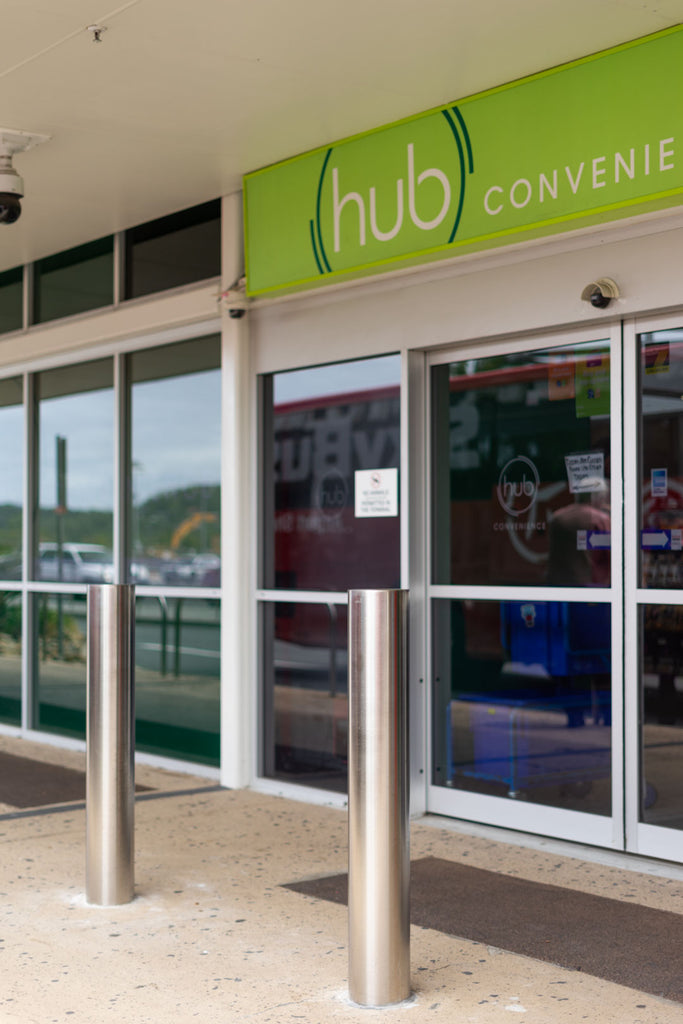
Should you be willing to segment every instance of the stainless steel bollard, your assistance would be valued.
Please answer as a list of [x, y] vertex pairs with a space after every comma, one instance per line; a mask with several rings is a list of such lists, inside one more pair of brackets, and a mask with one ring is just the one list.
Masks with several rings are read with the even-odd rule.
[[88, 640], [87, 645], [87, 678], [86, 857], [86, 899], [88, 903], [105, 906], [130, 902], [134, 896], [134, 630], [135, 588], [131, 585], [90, 585], [87, 597]]
[[408, 799], [407, 688], [407, 590], [358, 590], [349, 592], [349, 993], [351, 1000], [362, 1006], [379, 1007], [399, 1003], [410, 997], [409, 842]]

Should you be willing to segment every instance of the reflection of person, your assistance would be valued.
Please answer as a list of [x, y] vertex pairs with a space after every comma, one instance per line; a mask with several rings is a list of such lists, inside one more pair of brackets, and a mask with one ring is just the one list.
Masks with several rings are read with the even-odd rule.
[[[558, 510], [550, 521], [549, 536], [548, 584], [558, 586], [599, 587], [610, 585], [610, 547], [607, 540], [611, 530], [608, 483], [603, 478], [584, 479], [582, 493], [575, 495], [577, 501]], [[601, 721], [606, 725], [610, 724], [610, 673], [582, 668], [565, 679], [568, 727], [575, 727], [584, 725], [586, 715], [592, 716], [596, 724]], [[567, 609], [572, 646], [577, 645], [584, 652], [610, 648], [609, 621], [602, 623], [602, 615], [596, 614], [588, 624], [580, 613], [585, 606], [568, 604]], [[596, 534], [603, 535], [601, 545]], [[599, 543], [592, 548], [590, 541]], [[609, 606], [600, 606], [606, 612]], [[579, 531], [586, 531], [580, 538]]]
[[[559, 586], [610, 586], [610, 548], [608, 542], [598, 546], [594, 536], [592, 548], [590, 534], [610, 534], [609, 486], [604, 479], [584, 480], [584, 492], [577, 495], [575, 502], [556, 511], [550, 520], [549, 533], [548, 584]], [[582, 541], [578, 531], [585, 531], [586, 538]]]

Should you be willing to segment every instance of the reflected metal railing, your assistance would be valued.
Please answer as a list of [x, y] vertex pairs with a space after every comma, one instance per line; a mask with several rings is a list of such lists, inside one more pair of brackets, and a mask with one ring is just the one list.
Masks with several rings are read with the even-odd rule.
[[[168, 641], [168, 629], [169, 615], [168, 602], [165, 596], [159, 596], [157, 599], [159, 603], [161, 613], [160, 620], [160, 673], [162, 677], [166, 677], [168, 673], [167, 659]], [[182, 608], [184, 598], [176, 598], [176, 602], [174, 622], [174, 632], [173, 649], [174, 653], [173, 672], [175, 678], [180, 677], [181, 654]]]

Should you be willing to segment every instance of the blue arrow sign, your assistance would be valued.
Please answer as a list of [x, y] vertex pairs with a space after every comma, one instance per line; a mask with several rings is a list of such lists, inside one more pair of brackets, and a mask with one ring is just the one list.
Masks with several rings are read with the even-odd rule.
[[681, 530], [663, 530], [652, 529], [650, 530], [641, 530], [641, 548], [645, 550], [657, 550], [661, 551], [676, 550], [681, 550]]
[[587, 531], [587, 547], [589, 550], [606, 549], [611, 549], [611, 533], [602, 531]]

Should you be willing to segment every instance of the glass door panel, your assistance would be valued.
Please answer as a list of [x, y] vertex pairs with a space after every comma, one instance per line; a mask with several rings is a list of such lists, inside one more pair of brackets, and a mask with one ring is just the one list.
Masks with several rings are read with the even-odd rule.
[[436, 367], [433, 372], [434, 512], [433, 581], [440, 584], [494, 585], [610, 586], [610, 363], [608, 342], [566, 349], [542, 350], [456, 362]]
[[683, 830], [683, 607], [672, 605], [643, 605], [640, 610], [641, 626], [641, 757], [640, 822]]
[[640, 376], [639, 399], [641, 491], [640, 499], [640, 587], [647, 589], [683, 589], [681, 554], [683, 531], [683, 329], [676, 331], [663, 331], [640, 335]]
[[680, 859], [680, 831], [683, 827], [683, 566], [681, 555], [683, 532], [683, 327], [642, 333], [637, 339], [635, 358], [638, 369], [637, 380], [638, 476], [632, 491], [636, 502], [637, 552], [635, 603], [637, 607], [638, 678], [632, 681], [639, 698], [632, 708], [631, 734], [637, 730], [637, 742], [630, 747], [638, 768], [630, 774], [637, 782], [637, 795], [630, 803], [638, 809], [634, 830], [637, 851], [657, 856], [674, 856]]
[[435, 716], [433, 783], [462, 790], [605, 815], [611, 813], [611, 629], [609, 604], [532, 601], [436, 601], [433, 610]]
[[[612, 383], [613, 343], [608, 337], [565, 345], [486, 354], [480, 347], [472, 357], [433, 364], [431, 386], [432, 463], [431, 599], [431, 800], [433, 808], [497, 824], [511, 824], [578, 839], [576, 820], [586, 821], [581, 839], [611, 843], [614, 806], [613, 761], [613, 572], [621, 575], [619, 556], [612, 567], [612, 460], [621, 453], [611, 427], [613, 395], [619, 396], [620, 382]], [[512, 800], [519, 811], [504, 810]]]

